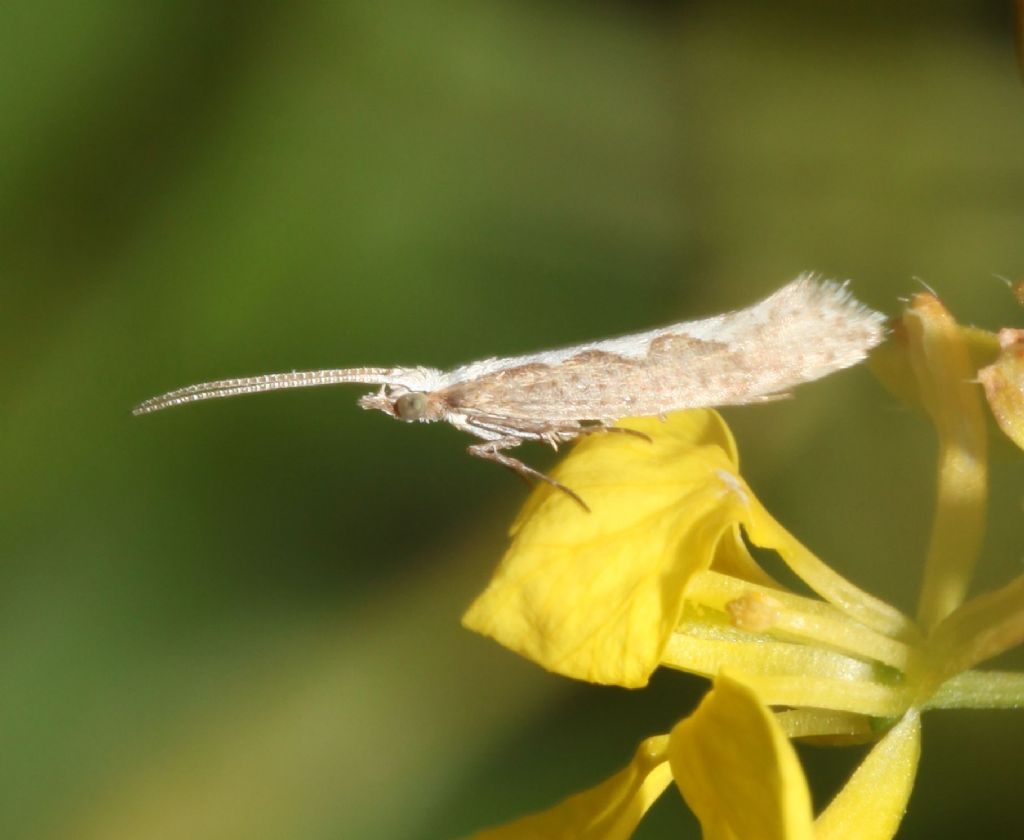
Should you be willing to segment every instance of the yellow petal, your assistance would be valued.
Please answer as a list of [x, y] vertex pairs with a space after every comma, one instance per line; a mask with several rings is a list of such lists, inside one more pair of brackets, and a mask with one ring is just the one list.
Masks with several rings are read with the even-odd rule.
[[962, 606], [939, 625], [929, 642], [929, 648], [940, 667], [936, 667], [935, 680], [940, 681], [994, 657], [1024, 642], [1024, 575], [1020, 575], [1006, 585], [995, 591], [977, 596]]
[[902, 819], [913, 785], [920, 753], [920, 715], [912, 708], [872, 749], [848, 782], [815, 822], [815, 837], [819, 840], [885, 840], [894, 836]]
[[809, 840], [813, 837], [811, 801], [806, 781], [795, 751], [772, 714], [749, 688], [727, 676], [720, 676], [693, 715], [678, 724], [670, 734], [669, 753], [673, 776], [685, 799], [702, 824], [705, 840], [741, 840], [746, 837], [761, 840]]
[[776, 589], [781, 589], [780, 584], [764, 571], [753, 558], [741, 534], [741, 528], [737, 523], [723, 536], [718, 545], [711, 568], [718, 573], [738, 580]]
[[[909, 352], [909, 337], [902, 321], [897, 321], [891, 325], [891, 333], [888, 340], [873, 350], [868, 360], [868, 366], [886, 389], [907, 404], [917, 408], [923, 408], [923, 399], [911, 363]], [[993, 362], [999, 353], [999, 344], [995, 334], [978, 328], [958, 325], [959, 338], [967, 349], [972, 368], [976, 370]]]
[[917, 294], [902, 320], [908, 337], [909, 356], [923, 403], [935, 426], [939, 439], [939, 473], [937, 507], [931, 536], [918, 612], [919, 623], [927, 633], [963, 602], [983, 539], [987, 501], [987, 431], [978, 388], [973, 382], [976, 372], [961, 330], [939, 300], [931, 294]]
[[477, 598], [463, 618], [464, 626], [491, 637], [551, 670], [588, 681], [636, 687], [645, 685], [682, 613], [684, 589], [692, 575], [709, 567], [721, 538], [740, 517], [735, 482], [735, 449], [727, 427], [716, 412], [702, 410], [672, 414], [664, 423], [655, 418], [631, 419], [620, 424], [650, 437], [608, 434], [583, 439], [552, 475], [581, 495], [593, 509], [587, 514], [562, 493], [545, 486], [538, 487], [513, 527], [513, 541], [487, 589]]
[[785, 676], [804, 679], [817, 678], [847, 682], [873, 682], [877, 669], [870, 663], [819, 647], [793, 643], [740, 631], [728, 626], [709, 622], [684, 620], [673, 634], [665, 648], [662, 661], [668, 667], [712, 677], [725, 670], [735, 675], [742, 674], [744, 679], [755, 676]]
[[788, 737], [792, 739], [800, 738], [806, 742], [822, 745], [833, 745], [863, 743], [875, 740], [875, 732], [871, 724], [871, 719], [858, 714], [817, 709], [791, 709], [775, 713], [776, 719]]
[[999, 340], [1002, 350], [996, 362], [980, 370], [977, 375], [984, 387], [986, 396], [994, 416], [1003, 432], [1020, 447], [1024, 449], [1024, 331], [1005, 329], [999, 332]]
[[645, 812], [671, 782], [671, 771], [667, 761], [668, 736], [662, 735], [650, 738], [641, 743], [631, 763], [618, 773], [592, 789], [571, 797], [547, 811], [531, 815], [513, 822], [475, 835], [475, 840], [582, 840], [617, 840], [631, 835]]
[[751, 493], [744, 497], [747, 502], [744, 523], [748, 537], [754, 545], [776, 551], [789, 568], [820, 596], [846, 614], [879, 633], [899, 639], [912, 639], [918, 634], [913, 622], [889, 604], [865, 592], [844, 578], [817, 557], [779, 523]]
[[779, 676], [743, 673], [743, 680], [754, 689], [764, 703], [774, 706], [813, 707], [828, 710], [848, 712], [876, 717], [890, 717], [901, 714], [909, 706], [913, 696], [909, 688], [889, 685], [876, 681], [839, 679], [801, 675], [795, 676]]

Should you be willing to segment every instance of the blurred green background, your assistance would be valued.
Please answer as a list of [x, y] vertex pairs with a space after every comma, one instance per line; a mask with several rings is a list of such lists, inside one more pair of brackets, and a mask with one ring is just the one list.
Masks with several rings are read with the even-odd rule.
[[[526, 488], [501, 469], [463, 455], [467, 439], [445, 427], [405, 427], [354, 407], [359, 388], [324, 389], [217, 402], [133, 420], [129, 407], [149, 395], [203, 379], [302, 368], [404, 363], [442, 366], [605, 336], [749, 304], [806, 268], [853, 279], [860, 298], [893, 314], [922, 277], [963, 320], [992, 328], [1024, 319], [996, 275], [1024, 275], [1024, 91], [1015, 66], [1010, 2], [538, 2], [127, 2], [8, 0], [0, 11], [0, 344], [5, 378], [0, 401], [0, 837], [23, 838], [448, 838], [544, 806], [613, 772], [643, 736], [664, 730], [698, 702], [704, 681], [663, 673], [642, 693], [580, 685], [550, 675], [460, 628], [458, 617], [493, 569]], [[934, 446], [931, 430], [859, 369], [800, 390], [799, 399], [729, 412], [751, 482], [780, 520], [854, 581], [912, 611], [932, 506]], [[926, 719], [923, 763], [903, 837], [1022, 836], [1019, 794], [1024, 715], [935, 712]], [[992, 525], [977, 588], [990, 587], [1020, 571], [1021, 464], [1004, 448], [995, 466]], [[860, 752], [804, 752], [819, 803], [828, 800]], [[695, 823], [671, 791], [646, 820], [639, 838], [695, 836]], [[550, 455], [531, 447], [530, 462], [550, 465]]]

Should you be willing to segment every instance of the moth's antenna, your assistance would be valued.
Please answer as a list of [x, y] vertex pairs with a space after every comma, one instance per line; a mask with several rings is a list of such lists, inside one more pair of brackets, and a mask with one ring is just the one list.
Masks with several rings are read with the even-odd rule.
[[390, 384], [400, 379], [409, 370], [396, 368], [352, 368], [314, 371], [300, 371], [221, 380], [191, 385], [146, 400], [133, 409], [133, 415], [142, 415], [175, 406], [198, 401], [285, 389], [349, 383], [368, 384]]

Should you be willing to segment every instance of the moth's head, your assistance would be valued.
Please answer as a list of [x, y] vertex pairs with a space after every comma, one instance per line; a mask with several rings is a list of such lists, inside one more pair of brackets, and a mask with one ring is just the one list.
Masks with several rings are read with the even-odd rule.
[[365, 395], [358, 400], [361, 408], [382, 411], [400, 420], [407, 422], [433, 422], [443, 419], [444, 407], [440, 398], [429, 392], [410, 390], [401, 386], [383, 386], [379, 392]]

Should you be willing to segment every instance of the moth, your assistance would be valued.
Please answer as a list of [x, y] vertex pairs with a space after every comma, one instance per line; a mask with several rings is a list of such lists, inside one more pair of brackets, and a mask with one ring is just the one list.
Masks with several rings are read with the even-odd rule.
[[357, 400], [361, 408], [379, 410], [403, 422], [445, 422], [481, 440], [467, 447], [469, 454], [501, 464], [525, 477], [550, 483], [589, 510], [583, 499], [570, 488], [507, 453], [525, 441], [540, 441], [556, 448], [583, 435], [608, 432], [638, 433], [612, 425], [621, 418], [664, 414], [680, 409], [748, 404], [786, 396], [789, 389], [860, 362], [884, 338], [884, 316], [857, 302], [844, 284], [821, 280], [811, 274], [803, 274], [767, 298], [747, 308], [699, 320], [682, 322], [630, 335], [510, 358], [490, 358], [444, 371], [427, 367], [351, 368], [288, 372], [194, 384], [144, 401], [132, 411], [137, 415], [203, 400], [286, 389], [352, 383], [381, 386]]

